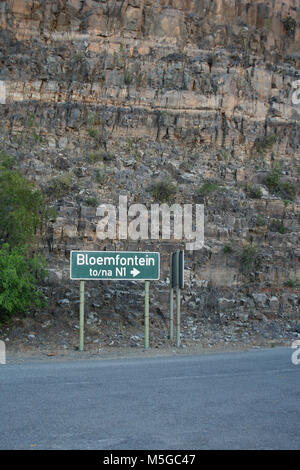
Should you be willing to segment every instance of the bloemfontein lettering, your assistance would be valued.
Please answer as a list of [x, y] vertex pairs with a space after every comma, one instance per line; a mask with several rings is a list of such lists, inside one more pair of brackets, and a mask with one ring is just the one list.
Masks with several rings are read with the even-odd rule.
[[138, 256], [130, 257], [124, 258], [126, 257], [120, 257], [120, 255], [116, 255], [116, 257], [105, 256], [101, 257], [95, 257], [91, 256], [91, 257], [87, 254], [77, 254], [77, 265], [92, 265], [90, 266], [96, 265], [100, 266], [101, 265], [110, 265], [119, 266], [117, 265], [126, 266], [137, 266], [135, 265], [144, 266], [155, 266], [155, 259], [149, 256], [147, 254], [145, 258], [139, 258]]

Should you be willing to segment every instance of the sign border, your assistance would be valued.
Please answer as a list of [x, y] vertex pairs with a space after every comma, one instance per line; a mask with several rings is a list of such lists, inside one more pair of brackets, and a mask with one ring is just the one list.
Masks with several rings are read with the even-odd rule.
[[[70, 253], [70, 262], [69, 260], [70, 266], [70, 280], [79, 281], [91, 281], [89, 280], [98, 281], [153, 281], [160, 280], [160, 252], [144, 251], [121, 251], [117, 250], [113, 251], [93, 250], [71, 250]], [[158, 277], [156, 278], [147, 279], [143, 278], [132, 278], [128, 279], [116, 278], [118, 279], [105, 278], [101, 279], [97, 278], [72, 278], [71, 273], [72, 253], [144, 253], [157, 254], [158, 256]]]

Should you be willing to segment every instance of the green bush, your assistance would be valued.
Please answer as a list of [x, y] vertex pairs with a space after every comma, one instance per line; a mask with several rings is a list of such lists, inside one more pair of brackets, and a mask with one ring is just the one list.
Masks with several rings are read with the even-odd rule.
[[255, 140], [254, 145], [254, 151], [255, 149], [257, 153], [261, 154], [271, 149], [276, 142], [277, 141], [277, 137], [274, 135], [269, 135], [271, 136], [260, 137]]
[[247, 185], [246, 188], [246, 193], [249, 198], [254, 199], [259, 199], [262, 197], [262, 193], [261, 188], [257, 186]]
[[279, 185], [281, 173], [281, 169], [280, 165], [276, 164], [274, 164], [272, 168], [270, 173], [264, 178], [263, 182], [267, 187], [270, 192], [274, 193], [278, 191], [279, 189]]
[[296, 20], [290, 16], [287, 16], [283, 21], [284, 28], [287, 33], [294, 33], [296, 28], [297, 24]]
[[29, 128], [31, 128], [35, 126], [35, 115], [33, 113], [29, 113], [26, 119], [25, 120], [25, 126]]
[[52, 178], [49, 180], [45, 190], [48, 195], [51, 196], [55, 196], [56, 198], [60, 198], [66, 196], [71, 190], [73, 186], [72, 177], [69, 173], [65, 173], [67, 174], [62, 174]]
[[96, 129], [90, 128], [88, 130], [88, 135], [95, 140], [99, 139], [98, 138], [98, 133]]
[[53, 215], [52, 210], [47, 207], [43, 194], [24, 178], [20, 172], [13, 169], [14, 160], [1, 151], [0, 156], [0, 321], [6, 320], [15, 313], [21, 313], [34, 306], [38, 307], [43, 305], [45, 300], [37, 285], [45, 275], [45, 261], [42, 257], [32, 256], [32, 244], [35, 238], [37, 230], [43, 226]]
[[11, 249], [8, 244], [4, 244], [0, 249], [0, 321], [6, 320], [14, 314], [26, 312], [30, 308], [35, 307], [42, 307], [45, 303], [45, 298], [38, 288], [38, 282], [45, 277], [45, 261], [41, 258], [36, 257], [30, 258], [26, 255], [26, 248], [18, 246]]
[[88, 197], [85, 202], [86, 202], [87, 205], [93, 207], [97, 207], [99, 203], [98, 199], [94, 197]]
[[229, 161], [228, 160], [230, 156], [230, 153], [227, 151], [223, 149], [224, 150], [221, 150], [220, 154], [221, 158], [225, 160], [225, 161]]
[[89, 112], [88, 115], [87, 120], [88, 124], [93, 125], [99, 125], [101, 121], [100, 117], [99, 116], [96, 112]]
[[244, 247], [241, 253], [240, 259], [241, 271], [245, 273], [249, 273], [259, 268], [260, 264], [260, 257], [257, 248], [254, 244], [250, 243], [250, 244]]
[[221, 184], [214, 182], [208, 182], [208, 181], [206, 182], [198, 188], [198, 194], [203, 197], [205, 197], [212, 193], [213, 193], [220, 189]]
[[207, 63], [209, 67], [210, 73], [211, 71], [211, 69], [214, 64], [216, 60], [216, 56], [215, 53], [210, 53], [207, 58]]
[[32, 134], [33, 140], [34, 138], [35, 143], [42, 143], [43, 141], [43, 137], [41, 135], [34, 131]]
[[256, 219], [256, 225], [257, 227], [261, 227], [266, 225], [266, 221], [259, 213]]
[[281, 198], [286, 200], [287, 201], [293, 201], [295, 198], [297, 193], [297, 189], [296, 185], [293, 184], [288, 182], [281, 182], [280, 185], [279, 190], [279, 194]]
[[284, 283], [285, 286], [293, 288], [294, 287], [300, 287], [300, 283], [299, 279], [295, 278], [297, 279], [294, 280], [290, 278]]
[[92, 152], [88, 154], [87, 158], [90, 163], [93, 164], [101, 161], [106, 162], [112, 162], [110, 161], [114, 160], [114, 154], [105, 151], [101, 151], [99, 152]]
[[0, 154], [0, 172], [2, 172], [4, 170], [12, 170], [15, 162], [14, 159], [3, 151], [1, 151]]
[[164, 181], [163, 180], [156, 182], [151, 188], [152, 196], [158, 201], [164, 203], [168, 202], [175, 196], [177, 189], [176, 185], [172, 183], [169, 181]]
[[276, 195], [287, 201], [292, 201], [295, 199], [297, 192], [297, 188], [295, 185], [288, 182], [282, 182], [280, 178], [281, 176], [281, 168], [279, 164], [274, 164], [271, 171], [268, 176], [264, 178], [263, 182], [271, 193]]
[[269, 225], [269, 230], [273, 232], [277, 232], [281, 234], [282, 234], [286, 233], [286, 229], [282, 221], [277, 219], [273, 219], [271, 222], [270, 227]]
[[99, 170], [101, 169], [96, 169], [95, 174], [95, 179], [98, 184], [105, 184], [107, 180], [107, 174], [105, 173], [105, 169], [102, 171]]
[[89, 163], [93, 164], [97, 162], [102, 161], [103, 159], [102, 153], [98, 152], [93, 152], [88, 154], [87, 159], [89, 162]]
[[231, 254], [233, 252], [233, 248], [229, 245], [224, 245], [224, 246], [223, 250], [224, 254]]
[[0, 244], [6, 242], [13, 246], [30, 242], [37, 230], [49, 217], [50, 213], [46, 205], [43, 194], [38, 190], [17, 171], [7, 168], [6, 163], [2, 167], [0, 162]]
[[126, 69], [124, 72], [124, 84], [128, 86], [129, 85], [132, 83], [134, 78], [133, 73], [131, 70]]

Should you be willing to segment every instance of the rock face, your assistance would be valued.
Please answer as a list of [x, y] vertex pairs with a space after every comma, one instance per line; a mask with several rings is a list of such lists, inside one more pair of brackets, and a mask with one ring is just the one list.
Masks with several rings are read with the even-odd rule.
[[[203, 249], [186, 254], [187, 271], [183, 310], [186, 314], [218, 319], [237, 318], [249, 321], [256, 311], [265, 316], [297, 316], [299, 309], [299, 190], [300, 166], [299, 107], [293, 98], [300, 75], [300, 10], [298, 0], [247, 1], [243, 0], [156, 0], [100, 1], [84, 0], [36, 1], [9, 0], [0, 2], [0, 83], [1, 149], [14, 156], [22, 173], [46, 193], [58, 216], [41, 240], [41, 246], [49, 260], [49, 283], [50, 309], [60, 309], [67, 289], [70, 301], [76, 301], [77, 287], [69, 282], [68, 263], [70, 249], [123, 249], [160, 250], [162, 254], [162, 278], [152, 288], [152, 306], [167, 313], [167, 302], [169, 253], [184, 245], [176, 242], [98, 240], [96, 232], [96, 207], [101, 202], [118, 203], [119, 194], [127, 195], [129, 204], [136, 202], [150, 205], [154, 201], [150, 186], [158, 180], [174, 182], [177, 191], [170, 203], [205, 203], [205, 245]], [[140, 284], [135, 283], [106, 284], [100, 289], [90, 289], [90, 307], [121, 316], [141, 312], [143, 301]]]

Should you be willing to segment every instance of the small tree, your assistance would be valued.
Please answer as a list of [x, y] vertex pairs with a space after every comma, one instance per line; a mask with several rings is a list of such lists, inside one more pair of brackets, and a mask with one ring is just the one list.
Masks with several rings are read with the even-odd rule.
[[37, 230], [49, 216], [49, 211], [46, 206], [43, 194], [38, 190], [17, 171], [10, 168], [7, 161], [0, 161], [0, 244], [6, 242], [13, 246], [30, 242]]
[[246, 246], [243, 249], [240, 256], [240, 263], [241, 271], [245, 274], [249, 273], [248, 274], [252, 271], [259, 269], [260, 265], [260, 256], [258, 252], [257, 247], [252, 243], [251, 243]]
[[1, 152], [0, 157], [0, 320], [7, 319], [15, 313], [24, 313], [33, 306], [41, 307], [45, 299], [38, 286], [45, 273], [45, 261], [42, 257], [32, 256], [32, 246], [37, 230], [52, 215], [46, 205], [43, 194], [24, 178], [20, 172], [13, 169], [14, 160]]
[[287, 16], [283, 21], [284, 28], [285, 30], [288, 34], [292, 34], [295, 32], [297, 24], [296, 20], [290, 16]]
[[38, 283], [45, 275], [45, 264], [42, 258], [35, 257], [31, 258], [27, 258], [25, 247], [15, 247], [11, 249], [8, 244], [4, 244], [0, 250], [0, 319], [7, 319], [14, 314], [24, 312], [29, 308], [35, 306], [39, 307], [43, 306], [45, 302], [45, 298], [38, 288]]

